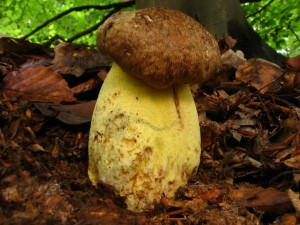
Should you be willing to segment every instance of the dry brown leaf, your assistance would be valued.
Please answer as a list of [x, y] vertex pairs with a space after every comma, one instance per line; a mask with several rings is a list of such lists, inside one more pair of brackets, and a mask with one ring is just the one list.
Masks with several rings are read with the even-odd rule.
[[6, 141], [3, 133], [1, 127], [0, 130], [0, 148], [5, 149], [6, 143]]
[[26, 40], [13, 38], [4, 35], [0, 35], [0, 54], [9, 53], [22, 53], [39, 48], [41, 48], [41, 46], [40, 45], [31, 43]]
[[241, 64], [240, 64], [236, 72], [236, 78], [256, 88], [261, 93], [273, 93], [279, 91], [281, 87], [280, 83], [283, 79], [280, 79], [283, 74], [283, 70], [278, 66], [265, 60], [261, 59], [251, 59]]
[[199, 119], [201, 127], [201, 148], [203, 149], [214, 143], [217, 136], [219, 136], [221, 132], [220, 129], [220, 127], [218, 123], [207, 118], [206, 116], [206, 112], [204, 111], [203, 111], [199, 113]]
[[209, 201], [214, 201], [217, 199], [222, 199], [222, 194], [220, 190], [216, 185], [212, 184], [211, 185], [205, 184], [199, 182], [199, 183], [192, 184], [185, 186], [181, 187], [180, 191], [177, 193], [179, 197], [184, 199], [187, 198], [191, 199], [194, 198], [199, 198], [199, 196], [202, 200]]
[[209, 201], [215, 200], [221, 197], [221, 193], [219, 189], [217, 188], [216, 188], [212, 190], [209, 190], [205, 193], [203, 193], [199, 194], [200, 198], [204, 200], [211, 200]]
[[224, 38], [227, 45], [230, 49], [235, 48], [233, 47], [237, 44], [237, 40], [235, 39], [227, 33], [224, 35]]
[[106, 77], [108, 72], [105, 70], [101, 69], [97, 74], [98, 77], [103, 81], [104, 81]]
[[28, 149], [33, 152], [41, 152], [39, 151], [44, 152], [45, 152], [45, 150], [41, 145], [37, 144], [33, 144], [29, 146], [28, 145]]
[[74, 95], [76, 95], [76, 96], [85, 92], [90, 91], [98, 87], [99, 88], [103, 82], [98, 76], [95, 76], [84, 82], [76, 86], [71, 89]]
[[0, 75], [3, 76], [9, 73], [9, 69], [12, 69], [8, 67], [12, 67], [8, 65], [1, 65], [0, 63]]
[[16, 135], [20, 127], [20, 123], [21, 123], [20, 119], [15, 120], [11, 121], [9, 128], [9, 130], [10, 138], [14, 138]]
[[54, 48], [55, 56], [52, 62], [53, 66], [51, 67], [58, 72], [64, 74], [72, 74], [78, 77], [84, 73], [86, 69], [93, 68], [101, 66], [110, 66], [112, 61], [111, 59], [98, 52], [94, 53], [89, 50], [85, 49], [77, 50], [73, 44], [69, 43], [60, 43]]
[[279, 162], [278, 163], [282, 160], [290, 155], [296, 151], [296, 148], [294, 147], [290, 147], [292, 148], [287, 148], [281, 151], [276, 154], [276, 158], [275, 162]]
[[[239, 50], [235, 52], [231, 49], [229, 49], [221, 55], [221, 67], [228, 68], [236, 68], [242, 63], [246, 61], [246, 58], [245, 60], [243, 52], [239, 51]], [[224, 70], [223, 68], [222, 72]]]
[[[212, 205], [216, 205], [224, 203], [224, 199], [222, 198], [223, 194], [219, 188], [215, 185], [209, 185], [201, 183], [197, 183], [185, 186], [184, 186], [180, 188], [177, 194], [178, 200], [176, 200], [164, 198], [162, 200], [163, 205], [168, 208], [175, 207], [177, 207], [183, 209], [190, 209], [196, 212], [197, 211], [203, 209], [209, 204]], [[187, 199], [189, 200], [183, 200], [180, 198]]]
[[300, 72], [290, 71], [289, 71], [284, 74], [284, 79], [285, 81], [284, 86], [283, 88], [292, 90], [294, 88], [298, 90], [300, 90]]
[[296, 211], [297, 216], [299, 217], [300, 215], [300, 202], [299, 195], [300, 194], [296, 193], [290, 189], [288, 191], [288, 195]]
[[266, 188], [266, 189], [259, 187], [250, 186], [248, 187], [243, 187], [236, 189], [232, 189], [230, 194], [236, 201], [238, 205], [249, 208], [253, 208], [260, 211], [277, 216], [290, 211], [292, 209], [292, 205], [290, 200], [286, 192], [282, 192], [277, 190], [273, 188]]
[[296, 169], [300, 169], [300, 155], [297, 155], [284, 161], [283, 162], [286, 166], [291, 167]]
[[297, 219], [295, 215], [286, 215], [282, 217], [281, 220], [281, 225], [296, 225], [297, 223]]
[[170, 208], [173, 207], [179, 208], [187, 210], [188, 209], [190, 209], [194, 211], [199, 211], [204, 209], [207, 205], [207, 201], [205, 201], [201, 198], [194, 198], [190, 200], [181, 200], [165, 199], [161, 200], [164, 201], [164, 205]]
[[19, 191], [18, 190], [18, 186], [16, 185], [12, 185], [14, 186], [7, 187], [1, 190], [2, 194], [1, 192], [2, 197], [5, 201], [12, 202], [21, 202], [23, 199]]
[[50, 104], [48, 103], [35, 103], [35, 106], [46, 116], [54, 117], [54, 116], [59, 120], [67, 124], [75, 125], [85, 123], [91, 121], [91, 119], [94, 108], [96, 102], [97, 101], [94, 100], [90, 101], [73, 105]]
[[295, 107], [293, 110], [294, 110], [292, 114], [291, 112], [288, 116], [288, 118], [282, 121], [281, 124], [282, 127], [285, 127], [291, 130], [298, 131], [296, 130], [300, 131], [300, 120], [299, 120], [300, 118], [297, 112], [297, 110], [300, 110], [300, 109]]
[[5, 96], [11, 98], [20, 97], [24, 99], [32, 101], [45, 102], [49, 102], [58, 103], [63, 101], [67, 102], [71, 102], [76, 100], [73, 96], [72, 92], [68, 86], [67, 82], [61, 77], [61, 75], [49, 68], [44, 66], [35, 66], [31, 67], [21, 68], [20, 70], [9, 73], [3, 80], [3, 92]]
[[241, 141], [241, 140], [243, 137], [252, 138], [257, 136], [258, 132], [259, 131], [255, 129], [256, 121], [256, 120], [252, 118], [255, 114], [255, 110], [248, 108], [243, 106], [244, 111], [237, 111], [235, 114], [237, 118], [234, 119], [233, 122], [229, 128], [230, 132], [237, 141]]
[[285, 64], [289, 67], [298, 71], [300, 71], [300, 56], [294, 56], [296, 57], [288, 58], [285, 62]]
[[[260, 168], [262, 167], [262, 163], [253, 158], [250, 157], [246, 154], [245, 153], [234, 150], [233, 150], [226, 152], [224, 155], [224, 164], [231, 165], [232, 168], [236, 168], [248, 166], [251, 166], [255, 168]], [[245, 174], [239, 173], [234, 176], [241, 177], [243, 174], [244, 176], [247, 172]]]
[[33, 194], [33, 200], [39, 202], [39, 210], [43, 211], [45, 213], [54, 213], [59, 215], [62, 219], [63, 220], [70, 216], [74, 209], [73, 205], [68, 202], [70, 201], [67, 200], [63, 191], [61, 188], [60, 184], [53, 181], [54, 182], [50, 182], [34, 187], [36, 188]]

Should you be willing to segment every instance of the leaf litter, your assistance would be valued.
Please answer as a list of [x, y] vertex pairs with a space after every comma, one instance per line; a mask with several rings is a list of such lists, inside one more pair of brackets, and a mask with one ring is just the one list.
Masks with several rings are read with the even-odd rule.
[[[299, 224], [300, 138], [300, 93], [299, 57], [289, 59], [280, 67], [261, 59], [244, 59], [242, 52], [231, 50], [236, 42], [230, 36], [226, 36], [221, 65], [216, 79], [208, 82], [200, 89], [196, 84], [191, 87], [197, 108], [201, 127], [202, 143], [201, 164], [198, 171], [185, 187], [179, 189], [175, 199], [163, 199], [154, 212], [138, 213], [127, 211], [122, 200], [113, 194], [109, 188], [104, 186], [93, 187], [87, 178], [89, 124], [96, 98], [111, 64], [110, 60], [96, 52], [67, 43], [61, 43], [53, 50], [16, 40], [8, 42], [8, 37], [0, 37], [0, 69], [1, 81], [0, 118], [0, 202], [0, 224], [279, 224]], [[9, 44], [13, 44], [13, 52], [9, 51]]]

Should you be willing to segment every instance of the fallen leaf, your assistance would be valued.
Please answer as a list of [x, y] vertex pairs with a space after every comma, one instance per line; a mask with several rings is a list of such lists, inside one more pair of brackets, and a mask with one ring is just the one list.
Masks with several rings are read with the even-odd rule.
[[288, 191], [288, 195], [296, 211], [296, 213], [298, 216], [299, 218], [300, 214], [300, 203], [299, 194], [296, 193], [290, 189]]
[[20, 121], [21, 123], [20, 119], [15, 120], [11, 121], [11, 123], [9, 129], [10, 138], [14, 138], [16, 135], [18, 131], [20, 126]]
[[246, 58], [245, 60], [243, 52], [239, 51], [234, 52], [231, 48], [224, 53], [221, 56], [221, 66], [224, 67], [233, 68], [231, 67], [236, 68], [242, 63], [246, 61]]
[[278, 163], [282, 160], [296, 151], [296, 148], [294, 147], [290, 147], [292, 148], [287, 148], [281, 151], [276, 154], [276, 158], [275, 162], [279, 162]]
[[34, 49], [41, 48], [41, 46], [37, 44], [30, 43], [29, 41], [21, 39], [18, 39], [3, 35], [0, 35], [0, 54], [9, 53], [24, 53]]
[[[224, 164], [231, 165], [232, 168], [236, 168], [248, 166], [251, 166], [255, 168], [260, 168], [262, 167], [262, 163], [242, 152], [236, 151], [237, 150], [233, 150], [226, 152], [224, 155]], [[243, 174], [239, 173], [234, 176], [238, 177], [241, 177], [242, 175]]]
[[224, 38], [227, 45], [230, 49], [235, 48], [233, 47], [237, 44], [237, 40], [235, 39], [227, 33], [224, 35]]
[[84, 73], [86, 69], [98, 67], [102, 66], [111, 66], [112, 60], [99, 52], [92, 52], [87, 49], [76, 49], [75, 45], [68, 43], [64, 42], [59, 44], [54, 48], [55, 56], [52, 62], [53, 66], [51, 67], [58, 72], [64, 74], [72, 74], [78, 77]]
[[63, 101], [70, 102], [77, 100], [73, 96], [72, 92], [68, 86], [67, 82], [61, 77], [61, 75], [49, 68], [44, 66], [34, 66], [32, 67], [21, 68], [20, 70], [9, 73], [3, 80], [3, 94], [7, 97], [15, 98], [16, 97], [20, 97], [24, 99], [32, 101], [45, 102], [59, 103]]
[[219, 189], [218, 188], [211, 190], [208, 190], [208, 192], [204, 193], [202, 193], [200, 194], [200, 198], [204, 200], [210, 200], [210, 201], [218, 199], [221, 195], [221, 193]]
[[237, 204], [244, 207], [251, 208], [270, 214], [277, 216], [285, 213], [291, 211], [292, 205], [287, 193], [279, 191], [273, 188], [266, 188], [266, 189], [259, 187], [250, 186], [248, 187], [241, 187], [237, 189], [232, 189], [230, 194], [235, 200]]
[[293, 179], [294, 185], [295, 183], [298, 187], [299, 186], [300, 180], [300, 174], [293, 174]]
[[98, 78], [99, 78], [103, 81], [104, 81], [106, 77], [108, 72], [105, 70], [101, 69], [97, 74]]
[[0, 75], [3, 76], [7, 74], [8, 74], [11, 69], [11, 66], [7, 65], [1, 65], [0, 63]]
[[207, 118], [206, 113], [207, 112], [203, 111], [199, 113], [199, 120], [201, 127], [201, 148], [203, 149], [209, 146], [215, 142], [216, 141], [216, 137], [220, 135], [221, 134], [220, 127], [218, 123]]
[[73, 105], [52, 104], [48, 103], [35, 103], [36, 108], [40, 110], [44, 116], [56, 117], [59, 120], [67, 124], [75, 125], [85, 123], [91, 121], [92, 116], [94, 108], [96, 102], [97, 101], [94, 100], [90, 101]]
[[5, 149], [6, 143], [6, 141], [3, 133], [1, 127], [0, 130], [0, 148]]
[[94, 89], [98, 87], [100, 87], [103, 82], [98, 76], [96, 76], [76, 86], [71, 89], [74, 95], [76, 95], [76, 96], [83, 93]]
[[37, 144], [33, 144], [29, 146], [28, 145], [28, 149], [33, 152], [37, 152], [42, 151], [40, 152], [45, 152], [45, 150], [41, 145]]
[[300, 72], [290, 71], [289, 71], [285, 73], [284, 76], [285, 83], [283, 84], [283, 88], [289, 91], [293, 90], [293, 88], [298, 89], [296, 90], [300, 90]]
[[300, 169], [300, 155], [297, 155], [284, 161], [283, 162], [286, 166], [291, 167], [296, 169]]
[[67, 216], [68, 218], [74, 210], [73, 205], [69, 203], [69, 202], [61, 188], [60, 184], [55, 182], [49, 182], [45, 184], [38, 186], [33, 194], [35, 196], [33, 196], [35, 200], [40, 202], [39, 209], [45, 213], [51, 214], [52, 213], [58, 214], [61, 218], [66, 220]]
[[279, 224], [284, 225], [296, 225], [297, 223], [297, 219], [295, 215], [293, 215], [289, 214], [291, 215], [286, 215], [282, 217], [280, 222], [282, 222]]
[[256, 88], [261, 94], [268, 93], [273, 93], [279, 91], [281, 87], [280, 83], [282, 79], [278, 79], [283, 75], [283, 70], [277, 65], [262, 59], [251, 59], [239, 65], [236, 72], [236, 78]]
[[289, 67], [296, 70], [300, 71], [300, 56], [294, 56], [296, 57], [289, 58], [285, 60], [285, 64]]
[[2, 197], [5, 201], [12, 202], [21, 202], [23, 200], [21, 195], [20, 194], [18, 190], [18, 186], [16, 185], [12, 185], [14, 186], [7, 187], [3, 189], [2, 189], [1, 193], [2, 191]]

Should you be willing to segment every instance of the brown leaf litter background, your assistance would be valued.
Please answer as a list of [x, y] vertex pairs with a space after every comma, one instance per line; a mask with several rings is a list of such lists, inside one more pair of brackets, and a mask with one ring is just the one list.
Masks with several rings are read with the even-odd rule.
[[96, 188], [91, 185], [87, 176], [88, 131], [94, 105], [103, 81], [110, 67], [111, 61], [99, 53], [86, 48], [81, 48], [68, 43], [61, 43], [52, 50], [44, 48], [38, 45], [7, 37], [0, 37], [0, 73], [1, 77], [0, 124], [0, 224], [262, 224], [291, 225], [299, 223], [300, 204], [299, 195], [300, 167], [300, 93], [299, 57], [287, 59], [284, 65], [278, 66], [261, 59], [244, 59], [242, 52], [234, 49], [236, 41], [226, 35], [224, 42], [228, 44], [222, 50], [222, 65], [219, 70], [217, 79], [210, 81], [200, 89], [196, 84], [191, 87], [198, 111], [202, 138], [202, 149], [201, 163], [198, 173], [190, 179], [189, 184], [179, 190], [175, 199], [163, 199], [155, 211], [137, 214], [127, 211], [121, 199], [114, 195], [108, 187], [100, 186]]

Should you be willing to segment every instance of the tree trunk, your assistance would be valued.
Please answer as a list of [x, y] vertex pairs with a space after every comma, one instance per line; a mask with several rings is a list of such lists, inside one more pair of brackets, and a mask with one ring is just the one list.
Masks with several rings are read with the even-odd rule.
[[243, 9], [241, 8], [239, 0], [188, 0], [190, 1], [182, 0], [136, 0], [136, 6], [138, 9], [147, 7], [158, 6], [163, 6], [175, 9], [183, 12], [194, 18], [202, 24], [219, 39], [223, 37], [225, 33], [227, 33], [237, 40], [237, 44], [236, 48], [242, 50], [244, 53], [246, 58], [250, 58], [259, 57], [280, 64], [283, 62], [284, 57], [278, 53], [264, 42], [260, 37], [252, 28], [247, 21]]

